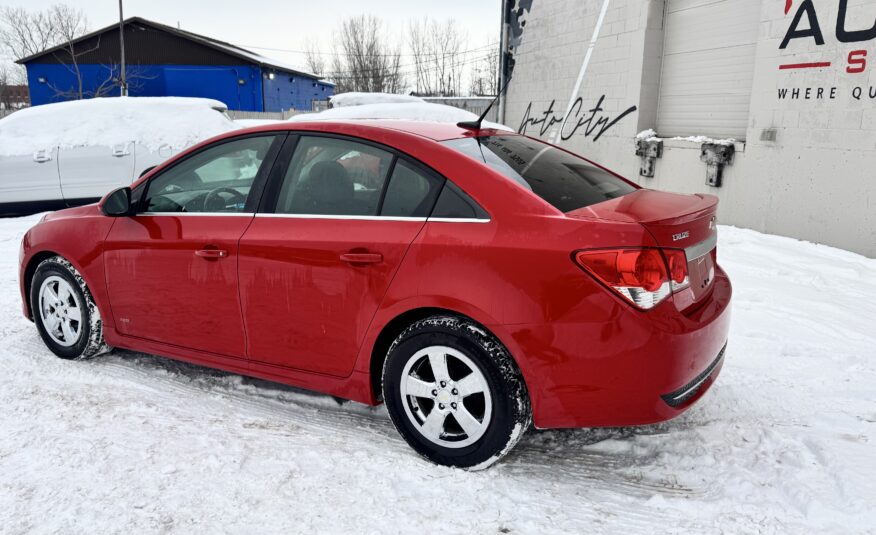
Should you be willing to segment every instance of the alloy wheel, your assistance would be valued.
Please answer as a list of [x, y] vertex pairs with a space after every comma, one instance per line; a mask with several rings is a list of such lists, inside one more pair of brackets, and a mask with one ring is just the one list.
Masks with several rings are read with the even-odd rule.
[[480, 439], [488, 429], [492, 414], [492, 396], [486, 379], [477, 365], [461, 351], [445, 346], [431, 346], [415, 352], [408, 360], [403, 370], [400, 391], [406, 415], [422, 436], [433, 443], [446, 448], [460, 448], [471, 445]]

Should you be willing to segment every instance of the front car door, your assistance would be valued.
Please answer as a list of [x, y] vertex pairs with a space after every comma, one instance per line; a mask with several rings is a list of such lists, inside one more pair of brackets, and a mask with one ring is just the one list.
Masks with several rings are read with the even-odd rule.
[[120, 334], [230, 357], [246, 358], [245, 338], [239, 300], [237, 267], [239, 239], [251, 222], [268, 173], [285, 136], [261, 134], [221, 141], [191, 155], [153, 177], [133, 194], [140, 209], [136, 215], [117, 219], [105, 243], [107, 286], [116, 327]]
[[283, 165], [278, 164], [260, 211], [240, 242], [240, 286], [250, 357], [255, 362], [338, 376], [349, 375], [369, 324], [412, 241], [421, 230], [445, 181], [388, 149], [352, 139], [331, 136], [303, 135], [283, 150], [295, 154]]
[[110, 191], [119, 187], [130, 185], [133, 180], [134, 166], [134, 142], [124, 142], [113, 146], [82, 146], [59, 149], [58, 163], [62, 192], [65, 202], [70, 206], [86, 203], [102, 197]]

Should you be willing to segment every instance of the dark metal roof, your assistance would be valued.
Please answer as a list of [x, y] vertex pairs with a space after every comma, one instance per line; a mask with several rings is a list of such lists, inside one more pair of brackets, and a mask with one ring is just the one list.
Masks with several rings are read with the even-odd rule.
[[[229, 43], [137, 17], [132, 17], [125, 20], [126, 61], [131, 64], [254, 65], [320, 80], [319, 76], [297, 69]], [[79, 64], [116, 64], [120, 56], [119, 35], [119, 24], [113, 24], [78, 38], [16, 61], [20, 64], [35, 63], [64, 64], [70, 61], [69, 48], [74, 48]]]

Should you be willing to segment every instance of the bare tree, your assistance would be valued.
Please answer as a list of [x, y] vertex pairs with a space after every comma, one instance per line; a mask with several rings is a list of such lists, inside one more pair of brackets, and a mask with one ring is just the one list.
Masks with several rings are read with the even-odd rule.
[[0, 65], [0, 109], [4, 109], [7, 110], [12, 108], [11, 95], [11, 91], [10, 86], [15, 85], [11, 83], [10, 69], [4, 65]]
[[317, 40], [310, 37], [305, 44], [305, 60], [308, 70], [315, 75], [322, 76], [326, 71], [326, 61], [319, 47]]
[[480, 56], [472, 63], [469, 91], [472, 95], [496, 95], [498, 92], [498, 75], [499, 55], [498, 47], [488, 42], [484, 49], [488, 50], [478, 55]]
[[427, 96], [455, 96], [461, 94], [462, 85], [466, 63], [464, 50], [468, 41], [466, 33], [460, 29], [458, 23], [453, 19], [439, 21], [426, 17], [422, 19], [416, 19], [409, 22], [407, 32], [407, 41], [414, 60], [415, 80], [416, 93]]
[[[29, 11], [23, 8], [0, 7], [0, 49], [15, 60], [33, 55], [82, 35], [87, 31], [87, 21], [82, 11], [67, 5], [59, 4], [41, 11]], [[24, 67], [13, 67], [18, 71], [17, 78], [24, 79]]]
[[79, 66], [79, 57], [96, 50], [101, 46], [99, 36], [95, 45], [87, 49], [75, 46], [73, 41], [87, 32], [88, 22], [83, 12], [67, 5], [59, 4], [48, 8], [49, 18], [61, 43], [65, 43], [64, 54], [56, 53], [70, 63], [64, 63], [75, 77], [78, 89], [75, 98], [80, 99], [84, 98], [82, 73]]
[[372, 15], [361, 15], [344, 20], [335, 39], [336, 45], [329, 75], [337, 84], [337, 92], [353, 91], [398, 93], [404, 90], [405, 82], [401, 67], [401, 55], [400, 46], [391, 44], [384, 30], [382, 21]]

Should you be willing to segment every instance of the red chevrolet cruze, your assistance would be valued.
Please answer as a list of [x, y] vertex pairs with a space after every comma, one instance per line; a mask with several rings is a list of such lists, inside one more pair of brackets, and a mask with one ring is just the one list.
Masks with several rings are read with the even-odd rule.
[[21, 286], [25, 314], [34, 320], [44, 342], [60, 358], [87, 358], [111, 346], [141, 351], [298, 386], [369, 404], [385, 403], [395, 427], [417, 452], [436, 463], [467, 468], [486, 468], [510, 450], [532, 423], [539, 428], [623, 426], [653, 423], [677, 416], [704, 394], [721, 369], [728, 331], [731, 284], [716, 262], [716, 198], [705, 195], [679, 195], [640, 188], [595, 163], [548, 144], [509, 132], [443, 124], [390, 121], [285, 123], [234, 132], [202, 143], [151, 171], [132, 186], [111, 192], [98, 204], [51, 213], [25, 235], [21, 253]]

